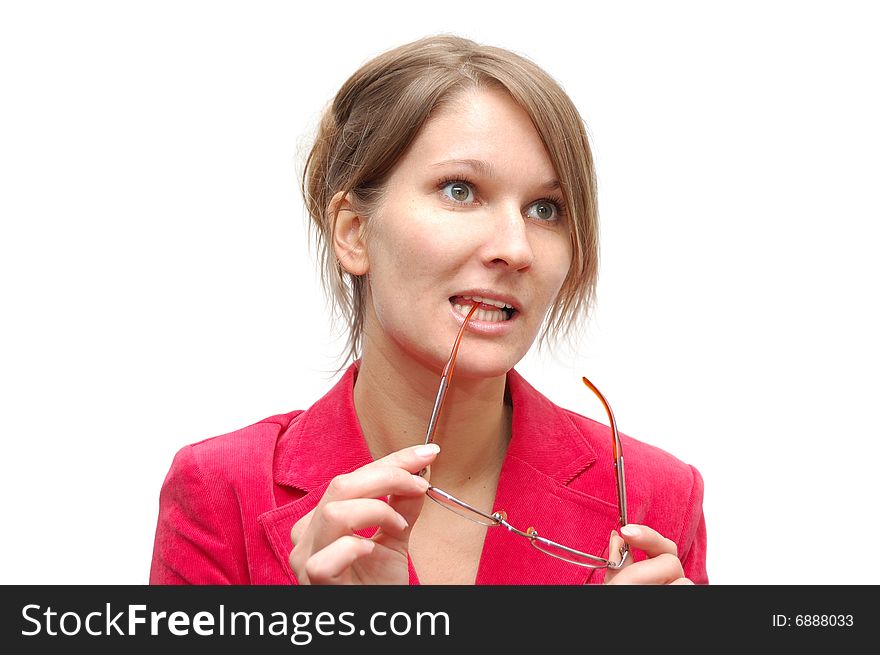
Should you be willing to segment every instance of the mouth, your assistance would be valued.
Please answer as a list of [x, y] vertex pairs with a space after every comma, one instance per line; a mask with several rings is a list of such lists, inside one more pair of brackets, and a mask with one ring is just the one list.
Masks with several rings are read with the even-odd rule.
[[467, 295], [456, 295], [448, 299], [457, 313], [465, 317], [474, 304], [479, 304], [471, 320], [492, 323], [498, 323], [511, 320], [519, 312], [514, 306], [505, 301], [485, 296]]

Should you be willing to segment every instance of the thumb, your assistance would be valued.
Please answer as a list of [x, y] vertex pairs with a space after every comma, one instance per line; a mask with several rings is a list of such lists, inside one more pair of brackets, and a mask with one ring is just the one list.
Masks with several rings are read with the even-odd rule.
[[434, 443], [410, 447], [392, 453], [379, 460], [373, 462], [364, 468], [390, 464], [400, 467], [414, 474], [413, 478], [422, 482], [422, 491], [411, 494], [390, 494], [387, 498], [387, 503], [405, 519], [407, 526], [403, 531], [386, 532], [380, 528], [373, 536], [374, 541], [399, 552], [405, 552], [408, 547], [408, 541], [413, 525], [418, 518], [424, 504], [425, 494], [429, 485], [428, 481], [429, 465], [436, 457], [440, 449], [438, 445]]
[[[403, 532], [392, 535], [382, 532], [375, 540], [397, 550], [407, 550], [409, 537], [413, 527], [420, 515], [426, 498], [426, 493], [415, 495], [389, 495], [388, 504], [406, 520], [408, 526]], [[426, 468], [422, 476], [425, 481], [426, 492], [430, 476], [430, 468]]]
[[[609, 542], [609, 552], [608, 556], [609, 560], [616, 562], [620, 562], [623, 557], [622, 549], [626, 545], [624, 540], [616, 530], [612, 530], [611, 536]], [[628, 554], [621, 567], [609, 567], [604, 570], [604, 584], [610, 584], [620, 571], [632, 563], [632, 554]]]
[[[389, 504], [399, 513], [405, 518], [411, 529], [421, 513], [427, 495], [425, 493], [415, 496], [399, 496], [393, 495], [389, 497]], [[430, 468], [426, 468], [421, 477], [428, 483], [430, 479]], [[427, 483], [425, 490], [427, 492]]]

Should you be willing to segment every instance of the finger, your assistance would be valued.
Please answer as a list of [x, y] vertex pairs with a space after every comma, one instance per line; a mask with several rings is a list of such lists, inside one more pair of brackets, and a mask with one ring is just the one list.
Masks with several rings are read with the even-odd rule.
[[308, 528], [314, 515], [316, 508], [313, 508], [312, 510], [298, 520], [291, 529], [290, 535], [291, 543], [295, 546], [302, 543]]
[[649, 558], [664, 554], [671, 554], [677, 557], [677, 547], [674, 541], [670, 540], [654, 530], [644, 525], [628, 524], [620, 528], [620, 533], [630, 547], [634, 547], [644, 551]]
[[311, 520], [315, 512], [314, 508], [293, 525], [290, 532], [292, 547], [288, 557], [288, 562], [291, 569], [294, 573], [301, 584], [308, 584], [309, 581], [304, 569], [306, 561], [311, 551], [307, 543], [307, 530], [311, 524]]
[[664, 553], [657, 556], [624, 567], [618, 571], [609, 584], [628, 584], [637, 585], [660, 584], [668, 584], [684, 576], [681, 564], [676, 556], [668, 553]]
[[[408, 475], [404, 472], [389, 470], [389, 465], [413, 472], [420, 470], [434, 460], [440, 448], [434, 443], [426, 446], [415, 446], [394, 452], [351, 473], [338, 476], [332, 480], [320, 503], [346, 498], [369, 497], [383, 497], [391, 494], [415, 496], [422, 495], [428, 487], [426, 479], [417, 475]], [[291, 531], [291, 541], [296, 544], [302, 541], [311, 522], [315, 508], [295, 523]]]
[[408, 527], [398, 535], [386, 534], [383, 532], [375, 537], [378, 540], [389, 547], [399, 550], [407, 550], [409, 537], [413, 527], [418, 519], [425, 503], [426, 493], [421, 495], [408, 497], [392, 495], [389, 498], [388, 504], [395, 509], [408, 523]]
[[359, 498], [328, 502], [318, 509], [313, 520], [312, 552], [322, 549], [339, 538], [370, 527], [377, 527], [385, 533], [397, 538], [402, 538], [409, 525], [405, 518], [383, 500], [367, 498]]
[[388, 466], [388, 465], [401, 468], [412, 473], [417, 473], [434, 460], [440, 451], [440, 446], [434, 443], [408, 447], [391, 453], [362, 467], [364, 469], [369, 469], [375, 467]]
[[337, 476], [333, 478], [319, 504], [340, 500], [359, 498], [371, 498], [386, 497], [392, 494], [414, 496], [424, 494], [428, 486], [427, 482], [421, 477], [399, 467], [385, 464], [380, 466], [367, 465], [350, 473]]
[[694, 585], [695, 583], [689, 579], [685, 577], [681, 577], [669, 583], [671, 585]]
[[372, 540], [350, 535], [346, 535], [334, 541], [312, 555], [305, 564], [305, 570], [310, 584], [343, 584], [346, 580], [346, 575], [355, 561], [372, 553], [376, 545]]

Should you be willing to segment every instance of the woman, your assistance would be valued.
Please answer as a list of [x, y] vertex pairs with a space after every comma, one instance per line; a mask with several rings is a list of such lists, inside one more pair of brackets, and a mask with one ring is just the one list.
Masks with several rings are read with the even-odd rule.
[[[563, 335], [586, 314], [595, 288], [598, 260], [596, 186], [588, 140], [577, 110], [555, 81], [533, 63], [512, 53], [451, 36], [436, 36], [399, 47], [369, 61], [344, 84], [325, 113], [305, 169], [303, 191], [323, 255], [324, 280], [338, 311], [349, 323], [349, 355], [356, 359], [333, 389], [308, 410], [271, 417], [242, 430], [184, 448], [177, 454], [162, 490], [151, 583], [448, 584], [706, 583], [703, 507], [699, 472], [664, 452], [624, 436], [619, 444], [616, 431], [553, 405], [512, 370], [538, 338]], [[447, 397], [437, 402], [438, 385], [458, 336], [459, 344]], [[444, 410], [426, 440], [426, 427], [436, 405]], [[627, 456], [624, 481], [620, 445]]]

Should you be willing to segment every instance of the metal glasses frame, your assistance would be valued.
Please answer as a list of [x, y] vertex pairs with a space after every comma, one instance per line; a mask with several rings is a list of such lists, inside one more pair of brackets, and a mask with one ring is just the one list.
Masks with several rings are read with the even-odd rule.
[[[503, 526], [511, 533], [527, 538], [533, 547], [548, 555], [579, 566], [597, 569], [601, 568], [618, 569], [622, 567], [628, 555], [628, 546], [624, 544], [616, 561], [574, 549], [540, 535], [533, 526], [523, 531], [509, 523], [504, 509], [489, 514], [430, 484], [426, 495], [443, 507], [467, 519], [489, 527]], [[627, 511], [623, 453], [615, 418], [610, 406], [602, 393], [585, 376], [581, 380], [601, 400], [609, 419], [613, 442], [613, 463], [615, 474], [619, 517], [618, 528], [627, 524]], [[425, 444], [432, 443], [440, 414], [453, 373], [458, 350], [465, 328], [479, 305], [475, 303], [471, 308], [460, 328], [441, 378], [433, 409], [427, 428]]]

